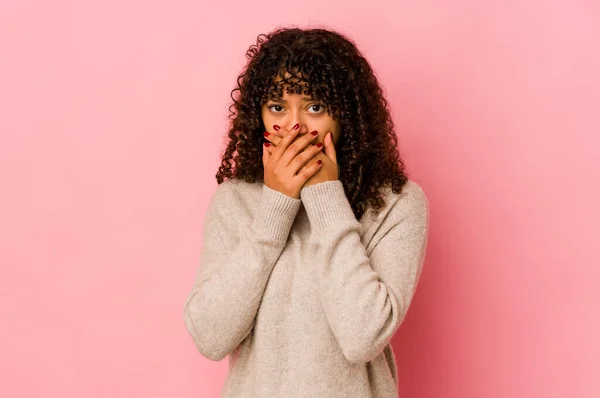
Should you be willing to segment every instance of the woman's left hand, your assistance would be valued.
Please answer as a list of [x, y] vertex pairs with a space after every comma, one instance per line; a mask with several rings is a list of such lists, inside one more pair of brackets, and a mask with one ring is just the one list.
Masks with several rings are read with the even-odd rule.
[[[305, 164], [299, 171], [300, 172], [318, 160], [322, 160], [322, 164], [317, 172], [307, 180], [303, 186], [304, 187], [327, 181], [333, 181], [339, 179], [338, 172], [337, 158], [335, 149], [332, 138], [331, 131], [325, 137], [323, 145], [324, 145], [324, 153], [318, 153]], [[282, 137], [272, 133], [264, 138], [272, 144], [266, 149], [271, 153], [273, 153], [275, 146], [281, 141]]]

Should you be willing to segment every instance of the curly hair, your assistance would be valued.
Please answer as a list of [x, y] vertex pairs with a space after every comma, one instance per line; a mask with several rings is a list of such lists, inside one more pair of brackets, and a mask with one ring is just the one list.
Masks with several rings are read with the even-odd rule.
[[[397, 195], [408, 180], [404, 165], [397, 148], [398, 141], [386, 99], [370, 65], [351, 40], [339, 32], [323, 29], [280, 28], [268, 34], [261, 34], [246, 52], [248, 63], [237, 79], [237, 86], [231, 92], [229, 139], [216, 178], [220, 185], [225, 177], [242, 180], [251, 183], [264, 180], [264, 169], [262, 159], [263, 132], [266, 130], [261, 117], [261, 109], [268, 99], [281, 96], [284, 84], [288, 92], [305, 93], [324, 103], [328, 113], [340, 122], [341, 135], [336, 147], [339, 178], [355, 215], [359, 220], [369, 206], [376, 215], [385, 203], [379, 190], [384, 185], [390, 186]], [[277, 75], [282, 79], [275, 83]]]

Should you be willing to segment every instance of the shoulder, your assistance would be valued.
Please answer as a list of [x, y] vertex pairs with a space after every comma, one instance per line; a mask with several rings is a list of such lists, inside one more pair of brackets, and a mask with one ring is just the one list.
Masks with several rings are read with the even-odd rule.
[[399, 194], [395, 194], [398, 198], [398, 204], [411, 210], [412, 211], [418, 211], [429, 212], [429, 201], [427, 196], [423, 188], [416, 181], [409, 179], [402, 189]]
[[260, 195], [262, 191], [262, 182], [249, 183], [241, 180], [233, 179], [228, 179], [217, 185], [210, 197], [205, 214], [205, 223], [212, 227], [217, 226], [220, 228], [225, 228], [232, 224], [234, 228], [236, 223], [242, 221], [251, 216], [256, 203], [260, 199]]
[[242, 180], [234, 179], [223, 180], [222, 184], [218, 184], [211, 198], [212, 201], [225, 201], [229, 202], [242, 201], [253, 198], [251, 197], [258, 194], [262, 191], [262, 182], [249, 183]]
[[423, 188], [416, 181], [409, 179], [402, 188], [399, 193], [394, 193], [390, 187], [386, 186], [382, 188], [382, 195], [386, 203], [380, 217], [385, 218], [387, 223], [398, 224], [403, 224], [403, 229], [410, 229], [422, 227], [427, 228], [429, 224], [430, 206], [428, 198]]

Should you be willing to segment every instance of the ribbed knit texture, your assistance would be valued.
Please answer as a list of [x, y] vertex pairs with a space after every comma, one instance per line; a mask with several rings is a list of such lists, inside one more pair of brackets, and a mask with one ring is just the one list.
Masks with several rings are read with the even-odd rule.
[[390, 340], [402, 322], [412, 300], [424, 262], [429, 222], [429, 205], [425, 193], [416, 182], [409, 180], [400, 194], [394, 194], [389, 187], [381, 188], [386, 204], [375, 217], [368, 211], [357, 221], [340, 180], [322, 182], [302, 189], [298, 200], [261, 184], [228, 179], [218, 186], [211, 198], [204, 218], [202, 250], [194, 282], [185, 302], [184, 313], [185, 324], [199, 352], [208, 359], [218, 361], [228, 356], [229, 372], [220, 397], [270, 397], [363, 397], [386, 398], [398, 397], [398, 374]]

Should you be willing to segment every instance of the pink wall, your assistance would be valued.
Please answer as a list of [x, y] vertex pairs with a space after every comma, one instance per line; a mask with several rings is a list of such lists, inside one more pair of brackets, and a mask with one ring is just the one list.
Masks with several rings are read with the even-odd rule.
[[181, 311], [199, 256], [202, 216], [212, 191], [225, 126], [229, 93], [244, 62], [244, 51], [257, 34], [281, 24], [326, 24], [352, 36], [370, 60], [387, 91], [410, 173], [427, 191], [432, 207], [431, 233], [425, 269], [413, 307], [393, 342], [401, 373], [401, 393], [410, 398], [599, 397], [600, 317], [599, 181], [600, 57], [600, 3], [593, 1], [474, 1], [374, 1], [365, 10], [363, 2], [209, 2], [212, 11], [194, 1], [1, 1], [0, 6], [0, 266], [0, 397], [217, 397], [227, 369], [226, 360], [214, 364], [198, 355], [185, 330]]

